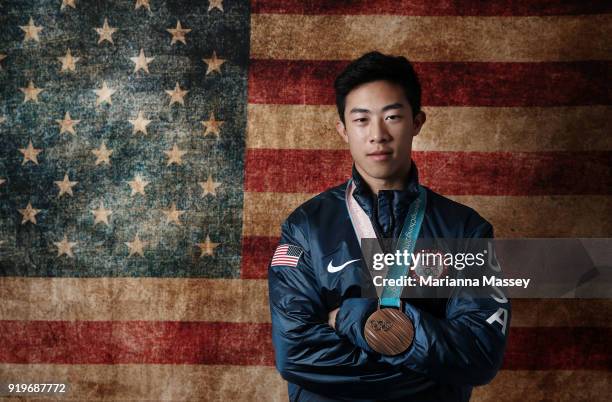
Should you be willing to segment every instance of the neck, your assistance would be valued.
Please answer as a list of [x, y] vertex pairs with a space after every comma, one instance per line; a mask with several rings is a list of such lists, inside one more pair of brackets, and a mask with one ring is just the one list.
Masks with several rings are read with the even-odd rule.
[[375, 178], [368, 175], [357, 165], [354, 165], [361, 176], [373, 193], [377, 195], [380, 190], [403, 190], [405, 185], [406, 178], [410, 173], [410, 164], [406, 171], [397, 174], [396, 176], [387, 178]]

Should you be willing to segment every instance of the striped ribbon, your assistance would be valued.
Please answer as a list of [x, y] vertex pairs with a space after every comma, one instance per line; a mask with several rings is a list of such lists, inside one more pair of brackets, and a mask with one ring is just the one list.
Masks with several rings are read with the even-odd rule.
[[[398, 248], [403, 254], [403, 250], [407, 250], [409, 256], [413, 253], [420, 230], [424, 216], [426, 204], [426, 190], [421, 186], [419, 186], [419, 195], [410, 206], [404, 221], [398, 242]], [[347, 186], [346, 199], [347, 207], [351, 221], [359, 239], [361, 246], [361, 238], [375, 238], [375, 232], [371, 222], [361, 207], [352, 196], [354, 189], [354, 184], [351, 178]], [[400, 297], [404, 286], [385, 286], [380, 297], [380, 307], [400, 307]], [[407, 274], [411, 264], [405, 265], [398, 265], [394, 264], [388, 267], [387, 276], [388, 279], [398, 279]]]

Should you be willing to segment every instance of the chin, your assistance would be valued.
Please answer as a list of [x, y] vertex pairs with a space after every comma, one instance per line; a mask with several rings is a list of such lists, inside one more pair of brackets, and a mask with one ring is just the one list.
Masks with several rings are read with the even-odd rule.
[[383, 180], [386, 179], [393, 177], [394, 171], [391, 167], [391, 166], [386, 167], [380, 166], [376, 167], [371, 167], [366, 170], [366, 172], [369, 176], [374, 178]]

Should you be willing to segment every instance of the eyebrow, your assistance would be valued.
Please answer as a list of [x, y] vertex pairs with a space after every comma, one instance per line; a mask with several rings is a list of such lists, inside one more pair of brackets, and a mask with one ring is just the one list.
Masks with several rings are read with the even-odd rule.
[[[382, 109], [382, 112], [393, 109], [400, 109], [404, 107], [405, 106], [401, 103], [395, 103], [384, 106]], [[348, 113], [352, 114], [355, 113], [370, 113], [370, 110], [361, 108], [354, 108]]]

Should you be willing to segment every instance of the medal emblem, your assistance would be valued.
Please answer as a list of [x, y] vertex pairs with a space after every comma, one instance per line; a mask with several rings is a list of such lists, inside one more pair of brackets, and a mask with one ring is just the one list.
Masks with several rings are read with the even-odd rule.
[[394, 308], [380, 309], [371, 314], [367, 320], [364, 330], [365, 338], [369, 346], [375, 351], [384, 355], [393, 356], [401, 353], [407, 350], [412, 343], [414, 336], [414, 328], [412, 323], [406, 314], [399, 310]]

